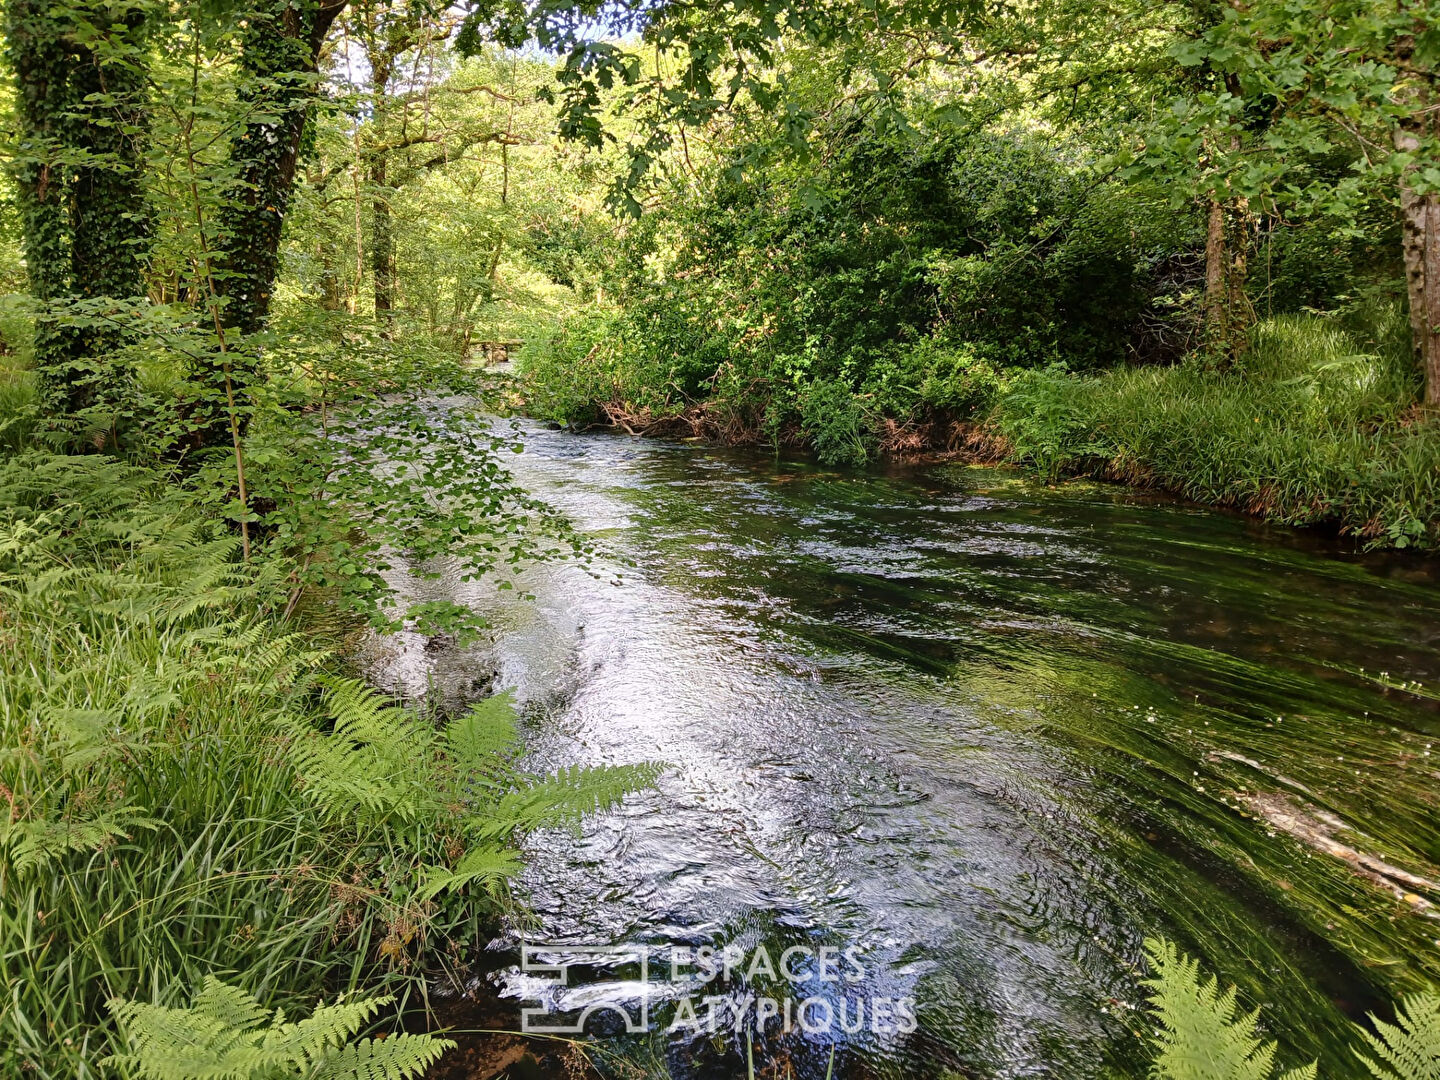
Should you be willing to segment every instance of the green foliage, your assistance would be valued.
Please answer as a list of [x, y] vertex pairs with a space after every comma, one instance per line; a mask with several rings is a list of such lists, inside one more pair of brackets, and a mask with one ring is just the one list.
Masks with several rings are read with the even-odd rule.
[[1371, 1053], [1360, 1053], [1361, 1058], [1376, 1080], [1437, 1080], [1440, 1076], [1440, 994], [1433, 992], [1408, 996], [1402, 1002], [1395, 1024], [1390, 1024], [1371, 1016], [1376, 1031], [1375, 1035], [1362, 1029], [1361, 1033]]
[[1096, 376], [1075, 376], [1059, 370], [1027, 373], [999, 399], [992, 421], [1016, 457], [1051, 475], [1085, 473], [1163, 487], [1195, 500], [1225, 504], [1291, 524], [1332, 523], [1377, 545], [1434, 546], [1440, 513], [1440, 431], [1433, 418], [1407, 409], [1418, 390], [1394, 311], [1380, 313], [1369, 328], [1346, 329], [1339, 319], [1308, 316], [1277, 317], [1257, 325], [1244, 371], [1216, 371], [1198, 358], [1170, 368], [1127, 368]]
[[[1159, 1080], [1271, 1080], [1276, 1077], [1276, 1043], [1263, 1041], [1255, 1035], [1259, 1010], [1244, 1012], [1238, 1004], [1234, 987], [1222, 990], [1216, 978], [1203, 976], [1197, 961], [1181, 954], [1172, 942], [1150, 939], [1145, 943], [1152, 974], [1143, 982], [1150, 991], [1150, 1008], [1160, 1027], [1156, 1040], [1158, 1051], [1151, 1074]], [[1279, 1074], [1279, 1080], [1316, 1080], [1316, 1068], [1313, 1064]]]
[[701, 405], [737, 416], [741, 427], [811, 444], [826, 461], [861, 462], [873, 453], [875, 428], [886, 418], [902, 423], [969, 418], [987, 408], [1006, 365], [1035, 366], [1063, 358], [1090, 367], [1123, 356], [1131, 326], [1165, 284], [1150, 269], [1185, 236], [1155, 200], [1130, 198], [1083, 161], [1057, 154], [1025, 132], [979, 133], [932, 120], [899, 129], [837, 119], [826, 163], [737, 180], [722, 156], [691, 194], [662, 205], [659, 218], [634, 230], [612, 275], [623, 308], [606, 326], [525, 358], [527, 405], [542, 415], [571, 423], [644, 410], [657, 417]]
[[814, 446], [821, 461], [833, 464], [863, 464], [869, 456], [870, 450], [863, 407], [848, 385], [838, 380], [816, 380], [808, 385], [799, 397], [799, 408], [802, 431]]
[[504, 696], [477, 705], [441, 732], [407, 709], [387, 703], [384, 697], [358, 680], [332, 679], [326, 681], [325, 710], [332, 724], [326, 733], [298, 727], [287, 751], [319, 813], [333, 820], [365, 820], [378, 827], [423, 825], [434, 829], [453, 819], [464, 833], [497, 845], [507, 843], [515, 833], [567, 823], [614, 805], [627, 793], [652, 783], [658, 771], [654, 766], [564, 770], [551, 777], [535, 778], [515, 770], [510, 759], [517, 750], [510, 699]]
[[[483, 703], [442, 730], [343, 677], [329, 648], [286, 621], [297, 565], [279, 554], [242, 561], [235, 532], [157, 472], [98, 455], [64, 457], [34, 450], [0, 459], [0, 789], [9, 808], [0, 840], [0, 981], [8, 990], [0, 1030], [0, 1071], [47, 1077], [94, 1076], [95, 1061], [120, 1051], [104, 1002], [124, 998], [172, 1008], [177, 993], [213, 975], [274, 1006], [288, 1007], [361, 984], [394, 991], [402, 1009], [426, 972], [443, 973], [456, 961], [430, 943], [482, 933], [506, 902], [502, 881], [519, 867], [508, 844], [523, 831], [572, 822], [654, 775], [648, 768], [529, 776], [516, 764], [513, 706], [504, 698]], [[336, 1060], [361, 1064], [364, 1043]]]
[[[1142, 984], [1148, 988], [1151, 1012], [1158, 1025], [1151, 1074], [1157, 1080], [1271, 1080], [1276, 1077], [1277, 1044], [1260, 1040], [1257, 1033], [1259, 1008], [1247, 1013], [1240, 1008], [1235, 987], [1222, 988], [1217, 978], [1203, 974], [1198, 961], [1181, 953], [1172, 941], [1153, 938], [1144, 942], [1151, 972]], [[1432, 991], [1409, 996], [1402, 1001], [1395, 1025], [1371, 1016], [1374, 1033], [1362, 1027], [1358, 1031], [1369, 1051], [1355, 1051], [1376, 1080], [1437, 1080], [1440, 1076], [1440, 995]], [[1279, 1074], [1278, 1080], [1317, 1080], [1317, 1066], [1313, 1064]]]
[[167, 1008], [135, 1001], [115, 1000], [109, 1004], [129, 1044], [129, 1052], [110, 1058], [108, 1064], [147, 1080], [268, 1080], [275, 1077], [304, 1077], [313, 1080], [403, 1080], [421, 1075], [453, 1042], [425, 1035], [399, 1034], [383, 1039], [353, 1039], [381, 1007], [391, 1003], [391, 998], [369, 998], [318, 1006], [307, 1020], [287, 1021], [281, 1009], [270, 1015], [255, 998], [214, 978], [207, 978], [189, 1008]]
[[261, 330], [267, 317], [279, 267], [281, 230], [290, 205], [302, 133], [309, 117], [317, 85], [316, 64], [325, 33], [339, 9], [325, 9], [313, 0], [293, 4], [264, 0], [249, 7], [240, 23], [239, 66], [242, 74], [235, 101], [243, 123], [233, 130], [230, 146], [232, 185], [219, 213], [217, 274], [220, 288], [227, 301], [225, 322], [247, 335]]

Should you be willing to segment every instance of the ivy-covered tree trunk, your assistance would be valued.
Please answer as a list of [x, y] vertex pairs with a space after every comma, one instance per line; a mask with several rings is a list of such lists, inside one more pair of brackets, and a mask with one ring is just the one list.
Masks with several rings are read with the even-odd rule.
[[[223, 327], [237, 335], [253, 334], [265, 326], [279, 268], [283, 223], [291, 201], [304, 134], [316, 91], [318, 59], [327, 32], [349, 0], [261, 0], [247, 18], [241, 39], [239, 104], [248, 118], [230, 144], [230, 159], [236, 177], [218, 216], [219, 249], [215, 261], [215, 288], [224, 300]], [[223, 389], [227, 412], [232, 400], [239, 403], [238, 428], [246, 426], [248, 387], [255, 375], [255, 354], [247, 349], [222, 348], [195, 375], [203, 393], [218, 403]], [[234, 438], [230, 418], [217, 409], [197, 427], [196, 441], [204, 446], [224, 445]]]
[[[73, 180], [71, 257], [75, 295], [84, 299], [107, 297], [127, 301], [145, 295], [143, 271], [152, 229], [144, 175], [148, 127], [145, 72], [136, 60], [143, 56], [144, 13], [132, 11], [112, 22], [102, 14], [95, 21], [101, 39], [79, 48], [73, 73], [75, 107], [73, 143], [80, 152]], [[122, 344], [127, 336], [123, 326], [100, 323], [77, 337], [79, 356], [93, 361]]]
[[[68, 165], [65, 116], [71, 101], [68, 54], [61, 25], [42, 0], [9, 0], [5, 9], [6, 57], [15, 76], [20, 133], [13, 169], [23, 233], [30, 296], [44, 304], [61, 300], [70, 295], [71, 276]], [[36, 364], [45, 380], [50, 406], [69, 411], [72, 336], [42, 311], [35, 322], [34, 343]]]
[[385, 152], [379, 151], [372, 157], [369, 181], [372, 193], [372, 219], [371, 258], [374, 283], [374, 305], [377, 319], [385, 323], [391, 319], [394, 305], [394, 240], [390, 201], [390, 191], [387, 186], [387, 165]]
[[1240, 198], [1227, 205], [1212, 197], [1208, 200], [1205, 257], [1205, 288], [1203, 300], [1203, 321], [1205, 348], [1210, 355], [1226, 362], [1237, 361], [1245, 353], [1253, 314], [1246, 292], [1247, 271], [1252, 221], [1247, 200]]
[[282, 226], [290, 204], [302, 140], [316, 85], [317, 60], [326, 32], [344, 6], [344, 0], [330, 4], [285, 0], [262, 0], [247, 21], [241, 42], [239, 104], [249, 117], [229, 147], [237, 179], [220, 214], [220, 254], [217, 286], [226, 299], [225, 324], [243, 333], [253, 333], [264, 327], [278, 270]]
[[[104, 6], [78, 10], [52, 7], [36, 0], [12, 0], [6, 7], [7, 55], [16, 79], [21, 144], [14, 163], [31, 295], [50, 306], [74, 299], [134, 299], [144, 293], [142, 268], [150, 232], [145, 191], [143, 152], [148, 130], [145, 109], [144, 14], [133, 9], [114, 19]], [[104, 312], [88, 312], [90, 327], [81, 331], [66, 328], [51, 310], [40, 313], [35, 330], [36, 361], [46, 387], [47, 406], [58, 413], [74, 413], [93, 405], [107, 377], [102, 358], [125, 339], [120, 320], [107, 326]]]

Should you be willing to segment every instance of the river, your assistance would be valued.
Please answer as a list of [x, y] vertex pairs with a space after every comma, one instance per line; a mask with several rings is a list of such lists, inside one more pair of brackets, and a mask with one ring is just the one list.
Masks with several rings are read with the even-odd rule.
[[[446, 578], [414, 588], [475, 606], [493, 622], [492, 637], [473, 648], [424, 647], [403, 634], [375, 666], [382, 682], [455, 701], [500, 686], [517, 692], [533, 767], [665, 761], [660, 782], [579, 830], [532, 837], [521, 887], [534, 915], [497, 941], [466, 944], [504, 1000], [572, 1016], [587, 1003], [649, 1004], [651, 1033], [626, 1033], [615, 1012], [593, 1018], [600, 1045], [652, 1074], [699, 1077], [757, 1075], [1085, 1078], [1145, 1075], [1142, 940], [1164, 933], [1263, 1008], [1263, 1024], [1291, 1066], [1317, 1057], [1330, 1080], [1364, 1075], [1349, 1048], [1351, 1020], [1440, 975], [1440, 810], [1440, 696], [1440, 586], [1422, 560], [1355, 554], [1355, 545], [1115, 487], [1078, 482], [1049, 487], [1009, 470], [937, 464], [842, 471], [762, 453], [525, 426], [514, 475], [599, 545], [594, 563], [544, 563], [525, 572], [515, 593]], [[732, 949], [740, 969], [702, 986], [670, 966], [675, 947]], [[756, 1038], [750, 999], [822, 999], [803, 1024], [778, 1014]], [[519, 968], [523, 944], [541, 959], [573, 961], [564, 991]], [[791, 948], [790, 974], [755, 965], [761, 949], [772, 962]], [[711, 998], [693, 1027], [679, 1002]], [[825, 955], [850, 958], [835, 979], [820, 968]], [[630, 946], [610, 959], [587, 948]]]

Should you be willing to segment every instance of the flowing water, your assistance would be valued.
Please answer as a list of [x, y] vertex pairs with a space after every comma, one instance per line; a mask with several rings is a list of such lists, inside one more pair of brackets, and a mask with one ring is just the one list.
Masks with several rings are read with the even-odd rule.
[[[533, 838], [522, 884], [536, 919], [493, 943], [474, 943], [475, 961], [506, 999], [574, 1015], [589, 1002], [649, 1003], [652, 1034], [626, 1033], [613, 1011], [591, 1018], [597, 1041], [654, 1073], [696, 1077], [757, 1075], [1082, 1078], [1144, 1075], [1143, 939], [1162, 932], [1243, 991], [1292, 1065], [1319, 1056], [1326, 1077], [1357, 1077], [1350, 1020], [1440, 976], [1440, 748], [1440, 587], [1423, 561], [1354, 555], [1350, 545], [1104, 485], [1044, 486], [1009, 470], [940, 466], [841, 471], [756, 453], [530, 427], [511, 467], [527, 489], [560, 509], [601, 551], [591, 567], [552, 562], [526, 571], [516, 593], [442, 578], [425, 595], [463, 599], [491, 618], [494, 640], [466, 650], [398, 642], [376, 668], [382, 679], [451, 701], [508, 686], [523, 704], [530, 761], [538, 768], [665, 761], [659, 784], [582, 828]], [[729, 947], [744, 954], [740, 970], [701, 986], [670, 979], [671, 947]], [[540, 958], [575, 961], [563, 992], [518, 969], [521, 943], [549, 945]], [[783, 1014], [755, 1030], [750, 997], [824, 1000], [786, 1032]], [[719, 1031], [691, 1025], [679, 1001], [719, 998]], [[821, 980], [820, 947], [854, 950], [841, 979]], [[650, 964], [643, 984], [637, 960], [560, 946], [634, 945]], [[775, 962], [792, 946], [794, 981], [752, 965], [761, 946]]]

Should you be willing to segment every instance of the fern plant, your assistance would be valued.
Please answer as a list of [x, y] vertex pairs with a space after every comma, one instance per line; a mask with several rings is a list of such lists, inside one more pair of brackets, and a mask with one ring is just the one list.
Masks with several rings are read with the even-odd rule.
[[422, 825], [430, 829], [456, 829], [464, 843], [453, 847], [450, 865], [428, 864], [419, 869], [414, 899], [423, 902], [472, 882], [493, 891], [520, 868], [510, 846], [516, 837], [536, 830], [578, 822], [583, 816], [611, 807], [629, 793], [654, 782], [659, 766], [570, 767], [542, 777], [528, 773], [516, 766], [520, 747], [513, 697], [508, 693], [485, 699], [440, 730], [413, 711], [393, 704], [359, 680], [335, 678], [326, 681], [326, 706], [334, 725], [327, 734], [305, 725], [296, 728], [288, 753], [318, 809], [335, 820], [362, 821], [373, 827]]
[[[207, 516], [161, 475], [98, 456], [30, 454], [0, 457], [0, 984], [0, 1071], [51, 1080], [94, 1075], [94, 1063], [110, 1054], [145, 1055], [144, 1042], [124, 1043], [107, 1001], [152, 997], [150, 987], [196, 987], [213, 972], [292, 1011], [339, 986], [367, 985], [411, 1009], [422, 980], [463, 964], [443, 943], [476, 939], [496, 915], [496, 896], [520, 865], [509, 844], [517, 835], [607, 804], [654, 773], [647, 768], [528, 777], [519, 764], [513, 704], [496, 698], [443, 728], [351, 681], [329, 680], [328, 637], [290, 622], [294, 562], [257, 553], [246, 563], [229, 526]], [[387, 1076], [369, 1044], [355, 1044], [326, 1068], [352, 1061], [359, 1075]], [[188, 1077], [241, 1075], [220, 1065], [207, 1072], [195, 1060], [175, 1068]]]
[[[1146, 980], [1152, 1012], [1160, 1027], [1151, 1075], [1159, 1080], [1272, 1080], [1276, 1074], [1276, 1043], [1260, 1041], [1255, 1031], [1259, 1010], [1244, 1012], [1239, 1005], [1235, 987], [1222, 989], [1216, 978], [1203, 976], [1198, 961], [1181, 954], [1174, 944], [1164, 939], [1148, 939], [1145, 946], [1153, 974]], [[1280, 1080], [1317, 1080], [1315, 1063], [1283, 1073]]]
[[280, 1009], [271, 1014], [253, 996], [208, 976], [190, 1008], [170, 1008], [122, 999], [111, 1000], [110, 1007], [129, 1042], [129, 1052], [106, 1059], [110, 1066], [146, 1080], [274, 1080], [297, 1077], [309, 1080], [407, 1080], [421, 1075], [453, 1042], [427, 1035], [404, 1034], [355, 1040], [355, 1036], [391, 998], [379, 997], [318, 1006], [307, 1020], [289, 1021]]
[[1375, 1035], [1362, 1029], [1362, 1036], [1374, 1055], [1358, 1054], [1376, 1080], [1440, 1080], [1440, 993], [1431, 992], [1409, 996], [1403, 1000], [1395, 1024], [1385, 1023], [1372, 1015], [1370, 1019], [1376, 1029]]

